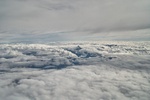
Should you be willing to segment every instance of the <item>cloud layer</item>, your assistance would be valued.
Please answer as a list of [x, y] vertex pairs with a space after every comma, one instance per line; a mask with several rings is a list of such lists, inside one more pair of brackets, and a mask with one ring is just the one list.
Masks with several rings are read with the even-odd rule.
[[150, 42], [87, 42], [78, 42], [74, 43], [62, 43], [40, 44], [1, 44], [0, 47], [0, 100], [50, 100], [88, 100], [121, 100], [119, 99], [127, 100], [149, 100], [150, 96], [150, 65]]
[[[149, 29], [150, 27], [150, 20], [149, 22], [150, 14], [150, 10], [149, 8], [150, 4], [149, 0], [116, 0], [112, 1], [106, 0], [93, 0], [95, 1], [87, 0], [51, 0], [0, 0], [0, 26], [1, 32], [0, 34], [7, 34], [11, 34], [18, 36], [18, 34], [31, 34], [36, 33], [36, 36], [38, 33], [42, 34], [46, 32], [50, 34], [52, 33], [63, 32], [70, 34], [75, 34], [73, 35], [77, 38], [74, 40], [77, 40], [80, 35], [84, 33], [92, 33], [90, 34], [97, 33], [100, 37], [107, 34], [108, 33], [114, 35], [112, 32], [121, 32], [118, 34], [122, 34], [122, 32], [130, 32], [138, 30], [142, 30]], [[141, 35], [145, 38], [141, 37], [144, 41], [146, 36], [147, 37], [143, 31], [138, 37], [139, 39]], [[111, 36], [105, 39], [111, 40]], [[8, 36], [6, 35], [2, 36], [5, 38]], [[84, 34], [85, 39], [87, 34]], [[64, 40], [60, 38], [59, 38], [58, 40]], [[64, 38], [68, 41], [70, 39]], [[137, 34], [133, 32], [135, 36]], [[125, 34], [129, 35], [131, 34], [127, 33]], [[60, 36], [63, 38], [63, 35]], [[68, 35], [65, 36], [69, 37]]]

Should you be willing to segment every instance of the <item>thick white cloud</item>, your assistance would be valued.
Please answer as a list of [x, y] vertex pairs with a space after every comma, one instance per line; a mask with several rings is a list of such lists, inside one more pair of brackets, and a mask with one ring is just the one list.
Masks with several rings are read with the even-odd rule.
[[[38, 34], [39, 33], [43, 34], [44, 33], [49, 33], [49, 37], [51, 37], [51, 34], [56, 32], [65, 32], [61, 34], [56, 34], [55, 39], [49, 39], [53, 41], [64, 40], [71, 40], [69, 34], [74, 35], [73, 40], [83, 40], [81, 34], [83, 35], [84, 39], [88, 40], [86, 34], [82, 33], [98, 33], [100, 38], [107, 33], [117, 32], [119, 31], [121, 35], [125, 31], [132, 32], [132, 31], [148, 29], [150, 28], [150, 20], [149, 22], [150, 14], [150, 10], [149, 8], [150, 4], [149, 0], [112, 0], [114, 1], [106, 0], [54, 0], [4, 0], [0, 0], [0, 28], [1, 32], [0, 34], [8, 34], [12, 37], [18, 39], [23, 38], [18, 36], [19, 34], [23, 35], [29, 33], [23, 37], [26, 38], [33, 37], [28, 34], [34, 33]], [[143, 31], [138, 38], [144, 40], [150, 40]], [[8, 38], [7, 35], [3, 35], [1, 37], [10, 39], [15, 40], [14, 38]], [[106, 39], [110, 40], [115, 38], [108, 37]], [[133, 32], [133, 36], [137, 34]], [[131, 34], [125, 33], [129, 36]], [[40, 39], [35, 41], [40, 41]], [[119, 39], [116, 35], [116, 38]], [[134, 36], [133, 39], [134, 41]]]
[[150, 42], [83, 42], [69, 43], [64, 43], [38, 44], [0, 44], [0, 100], [61, 100], [122, 100], [149, 100], [150, 96], [150, 60]]

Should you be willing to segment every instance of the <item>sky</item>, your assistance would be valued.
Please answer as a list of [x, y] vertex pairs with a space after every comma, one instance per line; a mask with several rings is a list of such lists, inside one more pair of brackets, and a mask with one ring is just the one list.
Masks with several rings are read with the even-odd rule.
[[150, 41], [150, 1], [148, 0], [90, 0], [0, 0], [0, 43], [23, 42], [39, 42], [62, 41], [87, 41], [116, 40], [129, 41], [127, 40], [146, 41]]

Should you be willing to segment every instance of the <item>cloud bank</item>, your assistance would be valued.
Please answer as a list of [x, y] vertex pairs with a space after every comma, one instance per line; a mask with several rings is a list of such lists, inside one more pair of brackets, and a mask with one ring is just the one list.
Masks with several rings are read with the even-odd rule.
[[121, 100], [119, 99], [127, 100], [149, 100], [150, 96], [150, 60], [150, 42], [87, 42], [78, 42], [74, 43], [63, 43], [40, 44], [0, 44], [0, 49], [0, 100], [50, 100], [88, 100]]
[[[93, 0], [95, 1], [87, 0], [51, 0], [0, 0], [0, 28], [1, 32], [0, 34], [6, 34], [2, 36], [4, 37], [2, 38], [7, 38], [7, 34], [12, 34], [11, 37], [14, 35], [18, 36], [20, 34], [34, 34], [35, 32], [35, 37], [38, 33], [39, 34], [47, 33], [48, 31], [50, 38], [52, 33], [63, 32], [68, 34], [72, 34], [76, 37], [75, 39], [76, 41], [79, 37], [83, 35], [84, 39], [87, 39], [87, 33], [89, 34], [90, 32], [90, 36], [94, 33], [98, 34], [99, 37], [102, 37], [103, 35], [107, 35], [108, 33], [116, 36], [116, 38], [112, 38], [108, 36], [108, 40], [119, 38], [114, 34], [112, 33], [119, 32], [119, 34], [124, 34], [121, 32], [132, 32], [136, 37], [136, 33], [134, 33], [134, 31], [143, 30], [149, 30], [150, 26], [150, 20], [149, 22], [150, 14], [150, 10], [149, 8], [150, 4], [149, 0], [116, 0], [112, 1], [106, 0]], [[148, 37], [147, 37], [145, 32], [143, 32], [137, 37], [142, 39], [143, 40], [147, 40], [150, 38]], [[63, 36], [62, 34], [58, 40], [63, 40]], [[67, 38], [64, 39], [69, 40], [69, 35], [65, 34]], [[126, 33], [126, 35], [131, 35], [128, 33]], [[133, 39], [134, 41], [134, 36]]]

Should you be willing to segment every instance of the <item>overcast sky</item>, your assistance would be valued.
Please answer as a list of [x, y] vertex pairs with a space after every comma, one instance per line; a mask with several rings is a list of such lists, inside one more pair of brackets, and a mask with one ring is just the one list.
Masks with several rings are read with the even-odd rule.
[[64, 41], [93, 40], [150, 40], [150, 0], [0, 0], [0, 42], [27, 41]]

